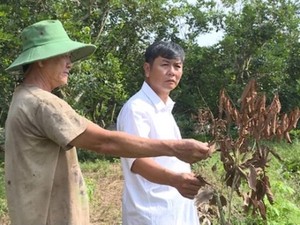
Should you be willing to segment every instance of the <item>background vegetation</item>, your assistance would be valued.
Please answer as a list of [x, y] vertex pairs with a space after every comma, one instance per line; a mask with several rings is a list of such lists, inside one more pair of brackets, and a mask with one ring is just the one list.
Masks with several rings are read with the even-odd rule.
[[[142, 66], [144, 49], [155, 40], [162, 39], [175, 41], [183, 46], [187, 54], [183, 78], [179, 88], [172, 94], [176, 103], [175, 114], [182, 123], [184, 135], [189, 135], [192, 130], [188, 123], [191, 113], [196, 113], [199, 107], [208, 106], [213, 112], [217, 112], [217, 104], [219, 92], [224, 86], [232, 98], [238, 95], [251, 78], [257, 79], [260, 89], [269, 96], [278, 93], [285, 112], [300, 105], [300, 77], [299, 8], [299, 0], [254, 0], [237, 1], [233, 0], [217, 1], [158, 0], [154, 1], [138, 0], [85, 0], [81, 1], [71, 0], [0, 0], [0, 52], [1, 56], [0, 71], [0, 127], [3, 127], [12, 93], [15, 87], [20, 81], [21, 77], [8, 75], [5, 70], [21, 51], [20, 33], [23, 28], [42, 19], [58, 19], [62, 21], [70, 37], [77, 40], [97, 45], [98, 49], [91, 59], [74, 67], [68, 86], [62, 90], [64, 98], [81, 113], [104, 127], [108, 127], [114, 123], [118, 111], [128, 97], [139, 89], [143, 79]], [[213, 30], [223, 30], [224, 38], [213, 46], [202, 47], [198, 40], [200, 35]], [[222, 8], [219, 2], [223, 2]]]
[[[184, 137], [196, 137], [192, 114], [196, 114], [199, 108], [208, 107], [214, 114], [218, 114], [218, 102], [219, 92], [222, 88], [226, 89], [233, 102], [237, 102], [241, 92], [250, 79], [255, 78], [258, 83], [258, 88], [270, 99], [275, 93], [279, 94], [283, 112], [287, 113], [300, 105], [300, 10], [299, 0], [223, 0], [217, 1], [157, 0], [153, 1], [141, 0], [38, 0], [0, 0], [0, 128], [3, 128], [14, 88], [21, 82], [22, 77], [18, 75], [9, 75], [4, 71], [21, 51], [20, 33], [24, 27], [43, 19], [57, 19], [61, 20], [70, 37], [76, 40], [95, 44], [99, 48], [90, 59], [74, 66], [68, 86], [56, 91], [80, 113], [105, 128], [112, 128], [119, 110], [129, 96], [139, 89], [143, 80], [142, 66], [144, 49], [152, 42], [159, 39], [175, 41], [183, 46], [187, 54], [182, 81], [172, 96], [177, 103], [174, 112]], [[296, 199], [299, 188], [299, 144], [293, 147], [280, 145], [277, 150], [284, 155], [285, 161], [271, 163], [270, 170], [273, 174], [274, 186], [278, 192], [278, 202], [269, 209], [270, 224], [296, 224], [295, 220], [289, 223], [283, 216], [292, 212], [291, 218], [299, 216], [299, 195]], [[214, 45], [203, 47], [199, 40], [199, 36], [214, 30], [224, 32], [223, 39]], [[80, 158], [82, 162], [86, 160], [97, 160], [98, 156], [80, 151]], [[0, 214], [5, 215], [5, 196], [0, 201]], [[207, 170], [213, 160], [199, 164], [200, 169]], [[97, 184], [91, 178], [90, 183], [91, 191], [96, 190]], [[294, 141], [299, 135], [299, 130], [295, 130], [292, 137]], [[1, 129], [0, 148], [3, 144], [3, 129]], [[0, 196], [4, 196], [4, 190], [0, 188]], [[257, 224], [250, 219], [247, 224]], [[238, 220], [239, 210], [235, 215]], [[0, 165], [3, 169], [3, 158]]]

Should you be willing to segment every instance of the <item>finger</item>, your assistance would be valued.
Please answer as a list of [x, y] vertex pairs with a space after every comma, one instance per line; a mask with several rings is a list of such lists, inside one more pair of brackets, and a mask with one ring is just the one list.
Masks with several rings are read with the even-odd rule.
[[191, 180], [190, 183], [191, 187], [194, 187], [195, 189], [198, 188], [198, 190], [200, 186], [201, 187], [203, 183], [199, 180], [196, 178], [196, 180]]
[[201, 184], [199, 187], [199, 185], [195, 186], [197, 185], [190, 185], [183, 188], [183, 189], [185, 193], [193, 195], [197, 194], [200, 188], [201, 188]]

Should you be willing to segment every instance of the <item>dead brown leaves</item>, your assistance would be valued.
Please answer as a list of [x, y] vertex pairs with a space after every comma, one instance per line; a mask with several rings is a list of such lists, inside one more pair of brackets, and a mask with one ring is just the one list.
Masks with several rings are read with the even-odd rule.
[[[255, 80], [251, 80], [245, 88], [236, 106], [227, 94], [225, 89], [221, 90], [219, 101], [219, 117], [215, 119], [209, 109], [199, 109], [198, 115], [196, 116], [198, 127], [207, 127], [214, 140], [220, 147], [220, 155], [225, 173], [225, 183], [243, 199], [244, 204], [243, 209], [247, 212], [252, 209], [253, 214], [259, 213], [263, 219], [266, 219], [266, 206], [264, 202], [265, 195], [271, 204], [274, 202], [270, 182], [265, 169], [270, 161], [270, 153], [276, 157], [281, 158], [273, 150], [263, 144], [263, 141], [270, 140], [284, 140], [290, 143], [292, 142], [289, 133], [292, 129], [296, 128], [300, 115], [300, 111], [298, 107], [288, 114], [286, 113], [281, 113], [281, 104], [278, 95], [274, 95], [273, 99], [268, 106], [265, 94], [257, 93], [257, 84]], [[247, 185], [249, 190], [242, 192], [240, 187], [244, 181]]]
[[245, 88], [240, 100], [240, 110], [237, 109], [232, 103], [230, 99], [226, 94], [225, 89], [221, 90], [219, 102], [219, 118], [222, 118], [225, 113], [227, 123], [233, 123], [238, 127], [240, 137], [245, 137], [249, 136], [253, 137], [257, 140], [265, 139], [269, 140], [275, 138], [280, 140], [284, 139], [291, 143], [291, 140], [289, 134], [290, 131], [295, 128], [300, 117], [300, 110], [297, 108], [288, 114], [284, 113], [280, 116], [281, 104], [277, 93], [268, 107], [266, 104], [266, 98], [265, 94], [260, 94], [256, 92], [257, 85], [255, 80], [251, 80]]

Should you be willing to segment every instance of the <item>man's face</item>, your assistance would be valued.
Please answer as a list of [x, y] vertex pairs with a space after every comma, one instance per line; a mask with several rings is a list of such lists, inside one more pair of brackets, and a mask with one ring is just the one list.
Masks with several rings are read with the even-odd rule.
[[145, 63], [144, 66], [146, 81], [149, 85], [158, 95], [159, 96], [164, 98], [169, 95], [170, 91], [171, 91], [176, 88], [178, 84], [180, 81], [183, 71], [183, 64], [180, 58], [174, 59], [169, 59], [161, 57], [157, 57], [151, 66], [149, 63]]
[[53, 89], [67, 84], [68, 80], [69, 72], [70, 71], [72, 66], [70, 58], [70, 54], [66, 54], [59, 56], [47, 59], [47, 60], [42, 61], [43, 66], [42, 68], [43, 74], [47, 79], [47, 80]]

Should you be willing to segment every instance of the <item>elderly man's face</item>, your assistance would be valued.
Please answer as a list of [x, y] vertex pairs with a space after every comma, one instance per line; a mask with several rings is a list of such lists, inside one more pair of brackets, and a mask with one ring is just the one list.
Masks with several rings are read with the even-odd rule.
[[44, 60], [42, 62], [42, 68], [41, 66], [42, 73], [45, 78], [52, 89], [62, 86], [66, 85], [68, 81], [69, 72], [70, 72], [72, 65], [70, 58], [70, 54], [63, 54], [65, 55], [58, 56]]

